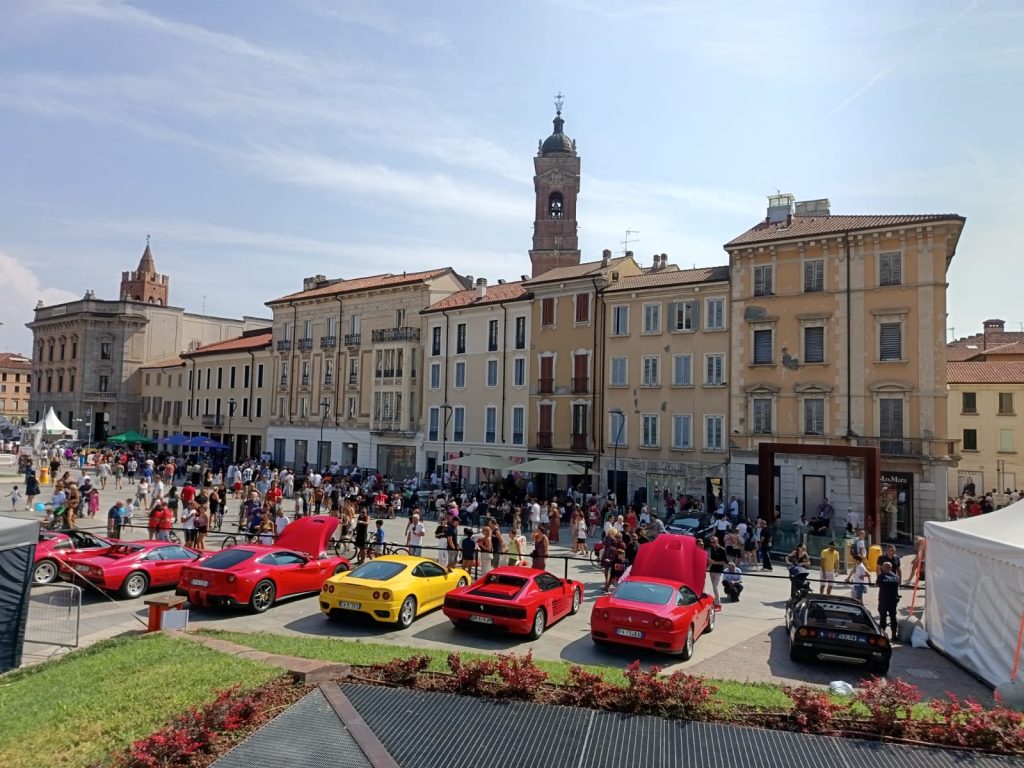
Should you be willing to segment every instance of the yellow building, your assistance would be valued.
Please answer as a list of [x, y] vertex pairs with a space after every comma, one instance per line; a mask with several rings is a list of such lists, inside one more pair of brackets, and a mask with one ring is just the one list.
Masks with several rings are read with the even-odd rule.
[[29, 413], [29, 402], [31, 391], [32, 363], [30, 358], [13, 353], [0, 353], [0, 416], [16, 424], [26, 423]]
[[[957, 461], [957, 444], [947, 424], [945, 364], [946, 271], [954, 255], [965, 220], [957, 215], [832, 215], [827, 199], [795, 203], [792, 195], [771, 196], [766, 219], [726, 244], [731, 272], [730, 439], [733, 459], [729, 487], [752, 511], [757, 509], [757, 446], [761, 441], [880, 447], [883, 467], [883, 537], [906, 539], [921, 531], [924, 520], [944, 518], [948, 469]], [[805, 457], [780, 461], [775, 497], [785, 521], [812, 514], [826, 495], [836, 510], [835, 522], [841, 526], [850, 514], [863, 520], [859, 465], [855, 462]]]

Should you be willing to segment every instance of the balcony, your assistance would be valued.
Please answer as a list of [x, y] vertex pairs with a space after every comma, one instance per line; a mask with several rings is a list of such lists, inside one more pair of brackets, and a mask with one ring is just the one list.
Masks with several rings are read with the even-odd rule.
[[571, 434], [571, 449], [575, 451], [587, 451], [588, 438], [588, 434]]
[[585, 394], [589, 393], [589, 377], [572, 377], [572, 394]]
[[205, 428], [218, 428], [224, 425], [223, 415], [219, 414], [204, 414], [201, 418], [202, 426]]
[[277, 351], [282, 352], [287, 352], [291, 351], [292, 345], [291, 340], [287, 339], [281, 339], [276, 342], [276, 347]]
[[539, 395], [549, 395], [554, 393], [554, 378], [541, 378], [538, 380], [537, 393]]
[[303, 375], [301, 378], [301, 386], [309, 388], [310, 383], [310, 379], [309, 375]]
[[416, 426], [408, 420], [398, 419], [374, 419], [370, 431], [375, 434], [399, 435], [408, 436], [416, 434]]
[[395, 369], [383, 369], [375, 371], [375, 379], [387, 379], [392, 378], [399, 379], [403, 376], [403, 371], [400, 367]]
[[401, 342], [420, 342], [420, 329], [412, 327], [395, 327], [397, 328], [381, 329], [372, 331], [372, 343]]
[[344, 345], [349, 348], [355, 348], [361, 345], [361, 333], [351, 333], [344, 336]]
[[324, 379], [324, 387], [331, 387], [333, 383], [333, 377], [329, 374], [325, 374]]
[[297, 340], [297, 349], [301, 351], [308, 351], [312, 349], [313, 345], [313, 338], [302, 338]]
[[553, 445], [553, 432], [544, 432], [538, 431], [537, 436], [537, 447], [540, 449], [552, 449]]
[[334, 349], [337, 345], [337, 336], [324, 336], [320, 338], [320, 345], [321, 349]]
[[[883, 456], [898, 457], [921, 458], [929, 456], [942, 455], [930, 452], [928, 443], [935, 442], [917, 438], [867, 437], [857, 439], [856, 443], [858, 447], [872, 447], [877, 446]], [[953, 447], [953, 441], [942, 441], [943, 444], [948, 443]]]
[[117, 393], [109, 391], [87, 391], [83, 393], [83, 397], [87, 400], [109, 401], [113, 401], [117, 399]]
[[350, 374], [348, 378], [347, 383], [348, 387], [358, 387], [358, 375]]

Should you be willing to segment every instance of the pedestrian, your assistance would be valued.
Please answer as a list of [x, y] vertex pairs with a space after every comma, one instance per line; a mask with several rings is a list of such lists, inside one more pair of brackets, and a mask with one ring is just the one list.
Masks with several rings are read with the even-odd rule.
[[906, 586], [912, 586], [915, 579], [919, 581], [924, 579], [925, 568], [924, 568], [926, 541], [924, 537], [920, 536], [915, 538], [915, 554], [911, 564], [910, 571], [907, 575]]
[[895, 545], [890, 544], [886, 545], [884, 554], [877, 560], [876, 569], [880, 567], [882, 563], [890, 563], [892, 571], [895, 575], [901, 584], [903, 581], [900, 559], [897, 555]]
[[881, 563], [876, 581], [879, 592], [879, 602], [878, 607], [880, 618], [880, 626], [884, 635], [887, 625], [890, 627], [892, 640], [896, 641], [898, 634], [898, 627], [896, 615], [897, 607], [900, 597], [899, 593], [900, 581], [892, 566], [892, 562], [886, 561]]
[[576, 515], [576, 537], [574, 554], [586, 557], [589, 553], [587, 545], [588, 526], [587, 521], [581, 510]]
[[474, 570], [478, 564], [477, 559], [477, 553], [478, 543], [473, 533], [472, 528], [466, 527], [463, 531], [464, 537], [461, 544], [461, 567], [475, 577]]
[[834, 540], [828, 542], [827, 547], [820, 552], [820, 574], [821, 582], [819, 586], [819, 592], [825, 594], [831, 595], [833, 587], [835, 583], [839, 560], [839, 553]]
[[549, 553], [549, 540], [544, 525], [540, 525], [533, 533], [534, 543], [534, 548], [531, 554], [532, 560], [532, 568], [539, 570], [546, 570], [546, 560]]
[[196, 537], [195, 524], [196, 511], [193, 503], [185, 506], [181, 511], [180, 516], [180, 524], [184, 531], [185, 541], [185, 546], [194, 546]]
[[367, 510], [364, 506], [360, 511], [356, 523], [354, 539], [357, 552], [357, 562], [362, 563], [366, 560], [368, 552], [370, 518]]
[[22, 497], [18, 487], [16, 484], [7, 496], [10, 499], [12, 512], [16, 512]]
[[728, 561], [728, 555], [726, 551], [720, 544], [717, 536], [711, 536], [710, 545], [708, 552], [708, 570], [714, 598], [714, 610], [718, 611], [721, 610], [720, 590], [720, 585], [725, 568]]
[[540, 505], [536, 497], [533, 497], [529, 504], [529, 514], [527, 531], [531, 532], [537, 528], [541, 523], [541, 518], [542, 514]]
[[731, 562], [726, 565], [725, 570], [722, 576], [722, 587], [727, 597], [733, 602], [739, 602], [741, 592], [743, 591], [742, 572], [735, 562]]
[[[204, 504], [199, 506], [196, 512], [194, 520], [195, 524], [195, 548], [201, 551], [205, 549], [205, 543], [210, 521], [210, 516], [207, 505]], [[171, 515], [170, 507], [165, 507], [167, 511], [166, 514], [169, 519]]]
[[35, 498], [40, 494], [40, 486], [34, 471], [30, 469], [26, 473], [26, 510], [30, 510], [34, 509]]
[[100, 506], [100, 501], [99, 490], [95, 488], [90, 488], [87, 494], [87, 508], [89, 517], [96, 517]]
[[618, 530], [610, 526], [601, 544], [601, 563], [605, 577], [604, 592], [610, 592], [615, 568], [620, 559], [620, 552], [624, 556], [625, 547]]
[[491, 567], [495, 568], [500, 566], [502, 553], [507, 551], [507, 546], [499, 525], [496, 519], [491, 518], [488, 523], [490, 536], [491, 554]]
[[425, 533], [425, 527], [420, 519], [420, 515], [417, 508], [410, 517], [409, 522], [406, 528], [406, 544], [409, 549], [410, 554], [414, 556], [421, 556], [422, 550], [422, 543]]
[[435, 530], [435, 547], [436, 549], [435, 556], [440, 566], [446, 569], [449, 565], [448, 558], [447, 523], [443, 518], [439, 520]]
[[154, 510], [157, 528], [156, 535], [156, 539], [160, 541], [170, 541], [170, 534], [173, 524], [171, 512], [162, 499], [157, 499], [154, 503]]
[[762, 570], [769, 571], [773, 570], [771, 556], [774, 533], [774, 527], [762, 519], [758, 521], [758, 527], [759, 529], [758, 538]]
[[490, 570], [492, 566], [492, 554], [493, 556], [489, 527], [485, 526], [476, 537], [476, 558], [478, 566], [478, 576], [486, 575]]
[[852, 597], [862, 603], [870, 581], [870, 575], [863, 562], [863, 558], [858, 553], [853, 553], [854, 566], [846, 581], [853, 584], [852, 591]]

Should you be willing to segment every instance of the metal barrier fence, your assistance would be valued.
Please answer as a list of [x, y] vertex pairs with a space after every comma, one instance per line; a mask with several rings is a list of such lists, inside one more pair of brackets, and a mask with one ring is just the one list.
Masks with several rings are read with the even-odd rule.
[[79, 634], [82, 599], [82, 588], [72, 584], [54, 584], [50, 585], [37, 585], [31, 590], [25, 640], [34, 643], [68, 647], [77, 647], [79, 643]]

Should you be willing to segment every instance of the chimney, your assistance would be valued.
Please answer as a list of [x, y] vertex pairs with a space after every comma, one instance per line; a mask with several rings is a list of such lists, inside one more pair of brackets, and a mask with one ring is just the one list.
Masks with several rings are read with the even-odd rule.
[[659, 254], [654, 254], [653, 259], [653, 263], [651, 269], [654, 270], [658, 270], [660, 267], [660, 258]]
[[1003, 333], [1005, 328], [1005, 321], [1001, 319], [991, 319], [983, 321], [983, 341], [982, 348], [984, 351], [987, 347], [989, 333]]
[[523, 274], [520, 277], [520, 281], [523, 282], [527, 282], [530, 278], [530, 276]]
[[506, 280], [505, 279], [501, 279], [499, 278], [497, 282], [499, 286], [500, 285], [504, 285], [506, 284]]
[[482, 300], [486, 297], [487, 291], [487, 278], [479, 278], [476, 282], [477, 297]]
[[611, 258], [611, 249], [603, 249], [602, 255], [601, 266], [605, 267], [609, 266]]
[[660, 269], [664, 270], [667, 265], [667, 254], [663, 253], [660, 256]]
[[465, 278], [466, 282], [472, 287], [475, 283], [475, 279], [473, 275], [466, 275]]

